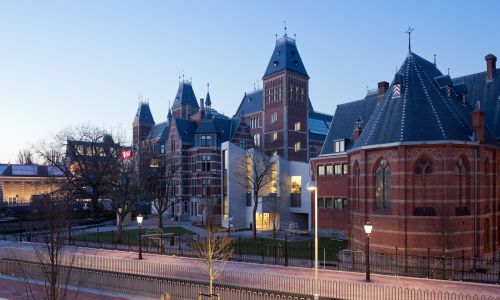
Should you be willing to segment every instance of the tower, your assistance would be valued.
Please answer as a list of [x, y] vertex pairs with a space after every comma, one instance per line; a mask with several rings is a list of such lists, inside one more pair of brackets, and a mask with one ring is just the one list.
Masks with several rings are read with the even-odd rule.
[[308, 141], [308, 113], [309, 108], [308, 85], [309, 78], [296, 46], [296, 41], [285, 33], [282, 38], [277, 39], [275, 47], [263, 78], [263, 109], [264, 113], [263, 132], [263, 146], [266, 154], [276, 154], [288, 160], [299, 161], [308, 161], [309, 156]]
[[198, 112], [199, 106], [190, 81], [183, 80], [179, 83], [179, 87], [174, 101], [172, 107], [172, 113], [175, 118], [186, 119]]
[[133, 148], [138, 150], [140, 142], [142, 142], [149, 133], [151, 129], [155, 124], [148, 102], [143, 102], [141, 99], [139, 102], [139, 106], [132, 124], [133, 126]]

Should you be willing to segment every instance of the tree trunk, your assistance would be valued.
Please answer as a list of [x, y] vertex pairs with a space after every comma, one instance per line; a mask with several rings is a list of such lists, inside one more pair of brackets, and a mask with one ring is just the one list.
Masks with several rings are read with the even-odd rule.
[[159, 210], [158, 213], [158, 220], [157, 225], [159, 229], [162, 229], [163, 227], [163, 211]]
[[123, 224], [123, 220], [125, 215], [121, 215], [119, 214], [118, 216], [117, 231], [115, 239], [116, 244], [117, 243], [121, 243], [122, 241]]
[[91, 200], [91, 216], [94, 220], [96, 218], [98, 210], [98, 200], [99, 196], [95, 194], [93, 194]]
[[256, 200], [255, 199], [259, 199], [256, 197], [258, 196], [254, 194], [254, 198], [253, 216], [252, 214], [253, 220], [253, 228], [252, 226], [253, 234], [253, 238], [255, 241], [257, 237], [256, 230], [256, 215], [257, 211], [258, 201]]

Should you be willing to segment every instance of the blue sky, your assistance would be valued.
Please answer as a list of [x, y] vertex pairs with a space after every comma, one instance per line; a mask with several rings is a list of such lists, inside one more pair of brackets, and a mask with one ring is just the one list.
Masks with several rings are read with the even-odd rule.
[[333, 114], [336, 104], [363, 98], [368, 88], [375, 88], [379, 80], [391, 81], [395, 70], [403, 61], [407, 51], [407, 37], [404, 33], [409, 25], [415, 28], [412, 38], [412, 50], [430, 61], [436, 53], [438, 66], [444, 74], [449, 66], [452, 77], [483, 71], [485, 67], [484, 56], [490, 52], [500, 57], [500, 40], [498, 36], [498, 16], [500, 1], [216, 1], [0, 1], [0, 162], [15, 161], [17, 151], [51, 135], [68, 126], [89, 122], [109, 128], [120, 128], [130, 135], [139, 92], [149, 99], [155, 120], [159, 122], [166, 118], [169, 100], [173, 101], [178, 85], [178, 75], [184, 73], [186, 79], [191, 78], [198, 99], [205, 96], [208, 81], [214, 108], [229, 115], [234, 113], [245, 91], [253, 91], [255, 81], [261, 80], [275, 43], [275, 34], [283, 35], [283, 21], [287, 20], [288, 34], [296, 34], [298, 48], [310, 77], [310, 97], [316, 110]]

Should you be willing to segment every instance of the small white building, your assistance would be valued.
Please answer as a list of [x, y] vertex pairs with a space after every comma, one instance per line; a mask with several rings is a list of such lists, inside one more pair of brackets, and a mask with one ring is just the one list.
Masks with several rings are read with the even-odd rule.
[[229, 142], [225, 142], [221, 146], [223, 162], [222, 167], [222, 227], [229, 227], [229, 221], [233, 227], [242, 227], [251, 228], [256, 225], [257, 229], [266, 230], [273, 229], [273, 222], [277, 227], [295, 225], [297, 229], [306, 230], [311, 230], [311, 193], [307, 191], [306, 186], [310, 178], [309, 164], [304, 162], [289, 161], [276, 156], [270, 158], [273, 168], [272, 172], [273, 182], [262, 189], [259, 198], [256, 217], [256, 222], [254, 226], [252, 215], [254, 204], [252, 184], [246, 178], [246, 172], [248, 164], [257, 162], [257, 159], [250, 160], [249, 156], [261, 154], [254, 149], [247, 150]]

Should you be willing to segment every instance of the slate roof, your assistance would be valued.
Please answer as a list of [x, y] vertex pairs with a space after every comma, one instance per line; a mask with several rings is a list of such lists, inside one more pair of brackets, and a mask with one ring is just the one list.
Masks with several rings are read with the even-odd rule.
[[315, 140], [324, 140], [329, 130], [333, 117], [330, 115], [312, 111], [309, 111], [308, 126], [309, 134], [309, 138]]
[[[359, 147], [400, 142], [413, 142], [449, 140], [470, 141], [472, 134], [471, 116], [472, 106], [462, 103], [461, 99], [453, 91], [448, 98], [447, 87], [442, 88], [443, 83], [447, 82], [442, 73], [430, 62], [413, 53], [409, 52], [384, 98], [372, 114], [354, 147]], [[487, 127], [485, 133], [485, 143], [496, 145], [495, 138]], [[400, 87], [400, 96], [396, 96], [398, 88], [398, 83]]]
[[263, 110], [263, 104], [262, 99], [263, 93], [262, 89], [260, 89], [249, 93], [245, 93], [245, 94], [235, 114], [235, 116], [247, 115], [249, 114], [258, 112]]
[[189, 105], [196, 108], [199, 108], [198, 102], [193, 90], [191, 83], [187, 81], [183, 81], [179, 83], [179, 87], [177, 92], [176, 97], [173, 103], [172, 108], [182, 105]]
[[140, 122], [143, 123], [151, 124], [155, 124], [151, 111], [149, 107], [149, 103], [145, 102], [141, 102], [140, 101], [139, 106], [134, 119], [133, 124], [136, 124]]
[[169, 130], [168, 121], [154, 125], [152, 128], [147, 138], [148, 139], [159, 139], [158, 142], [165, 142], [168, 136], [169, 132]]
[[49, 166], [30, 164], [5, 164], [0, 166], [0, 176], [11, 177], [62, 177], [65, 175], [58, 167], [54, 166]]
[[183, 143], [192, 143], [194, 134], [196, 129], [196, 123], [193, 121], [188, 120], [184, 119], [175, 119], [177, 129]]
[[458, 89], [465, 88], [467, 93], [466, 98], [471, 106], [475, 106], [476, 101], [479, 101], [481, 110], [485, 113], [485, 121], [496, 136], [497, 140], [500, 139], [500, 68], [495, 71], [494, 80], [488, 83], [486, 81], [486, 72], [482, 72], [461, 77], [455, 78], [453, 80], [455, 92], [460, 93]]
[[291, 71], [308, 76], [305, 67], [299, 54], [298, 50], [296, 46], [295, 40], [290, 38], [285, 34], [284, 36], [276, 41], [276, 45], [272, 55], [269, 62], [263, 78], [267, 77], [275, 73], [285, 70]]
[[211, 106], [211, 101], [209, 92], [208, 91], [206, 97], [205, 102], [205, 106]]
[[377, 105], [377, 94], [370, 93], [363, 99], [343, 104], [337, 105], [336, 110], [320, 154], [324, 155], [333, 153], [333, 141], [341, 139], [345, 139], [345, 150], [348, 150], [352, 148], [354, 144], [354, 130], [357, 119], [360, 117], [362, 121], [361, 126], [363, 127], [371, 116]]

